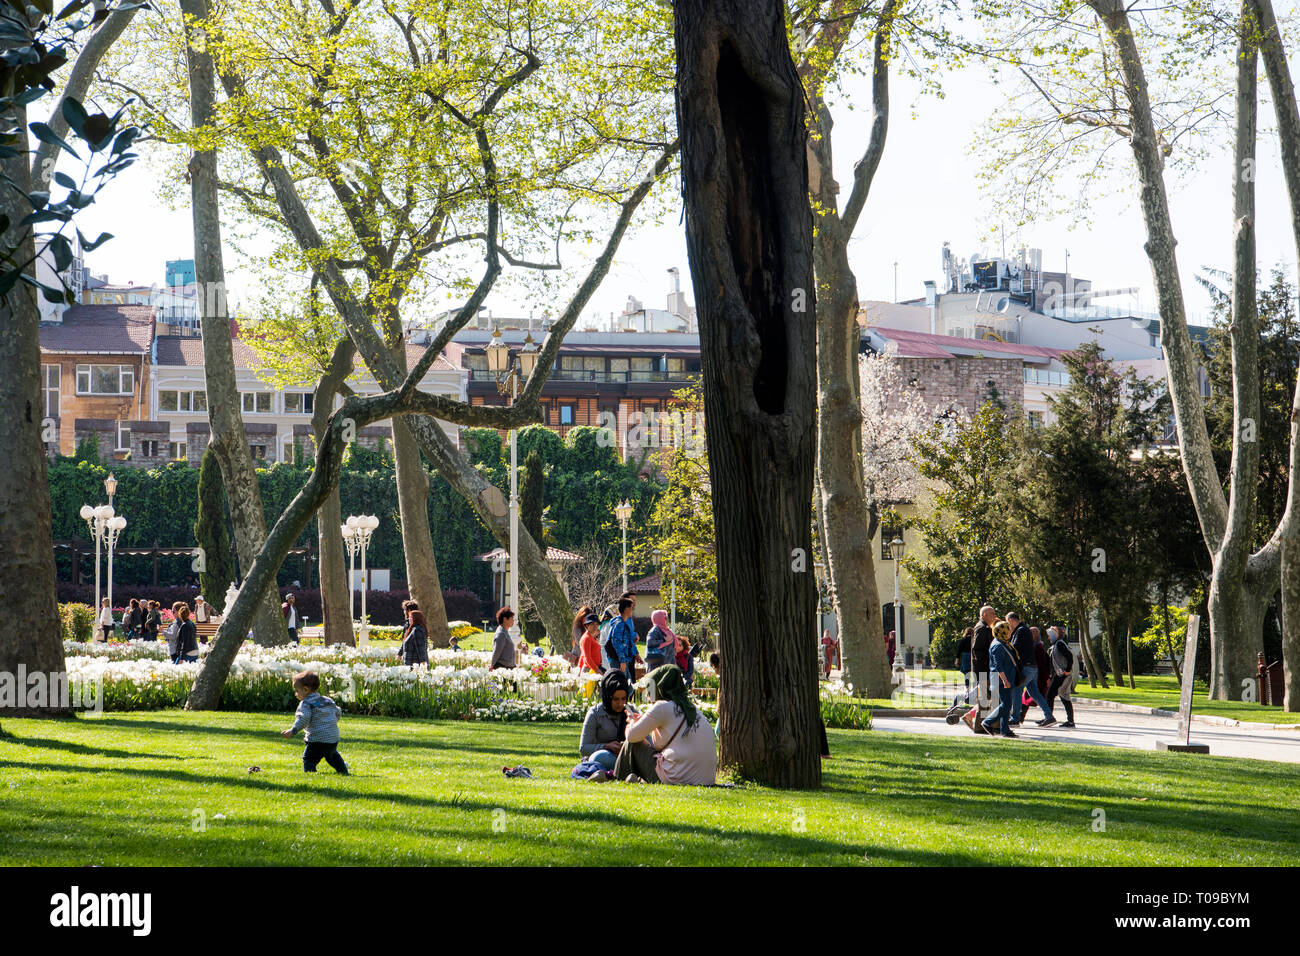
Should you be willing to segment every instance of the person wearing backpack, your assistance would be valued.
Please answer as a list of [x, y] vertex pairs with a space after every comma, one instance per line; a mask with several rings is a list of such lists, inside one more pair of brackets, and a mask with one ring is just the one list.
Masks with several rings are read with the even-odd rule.
[[1049, 638], [1053, 641], [1049, 657], [1051, 662], [1052, 674], [1046, 697], [1050, 707], [1058, 694], [1066, 712], [1067, 719], [1061, 726], [1065, 728], [1075, 728], [1071, 691], [1075, 683], [1074, 666], [1074, 656], [1069, 647], [1063, 629], [1052, 627], [1048, 630]]

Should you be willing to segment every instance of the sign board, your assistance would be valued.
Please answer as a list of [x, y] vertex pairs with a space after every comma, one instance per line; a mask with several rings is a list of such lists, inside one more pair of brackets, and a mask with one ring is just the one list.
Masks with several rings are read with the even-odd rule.
[[1183, 660], [1183, 672], [1179, 712], [1179, 736], [1184, 746], [1190, 744], [1190, 730], [1191, 710], [1195, 677], [1195, 663], [1199, 632], [1200, 616], [1194, 614], [1189, 617], [1188, 629]]
[[355, 569], [351, 573], [351, 585], [354, 592], [363, 589], [373, 591], [389, 591], [391, 582], [391, 569], [368, 569], [364, 572]]

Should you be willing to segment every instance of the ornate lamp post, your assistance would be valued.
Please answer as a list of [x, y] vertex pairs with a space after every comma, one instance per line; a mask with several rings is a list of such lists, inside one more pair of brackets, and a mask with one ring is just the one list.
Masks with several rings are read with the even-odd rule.
[[[511, 362], [509, 345], [502, 340], [500, 328], [493, 331], [492, 342], [486, 347], [489, 369], [495, 376], [499, 394], [509, 397], [511, 405], [517, 400], [521, 381], [526, 381], [535, 369], [539, 351], [529, 331], [523, 348], [518, 351], [515, 362]], [[508, 604], [515, 611], [514, 624], [511, 629], [511, 637], [517, 642], [520, 633], [518, 563], [518, 517], [519, 513], [517, 447], [517, 429], [510, 429], [509, 434], [510, 456], [510, 488], [509, 503], [510, 545], [506, 570], [507, 578]]]
[[627, 570], [627, 534], [628, 522], [634, 509], [626, 499], [615, 507], [615, 515], [621, 526], [623, 550], [622, 561], [622, 590], [626, 593], [628, 589]]
[[368, 620], [366, 606], [366, 593], [368, 582], [366, 567], [366, 550], [372, 534], [379, 524], [379, 519], [374, 515], [353, 516], [348, 517], [342, 528], [344, 541], [352, 560], [350, 580], [355, 578], [355, 556], [360, 553], [362, 578], [361, 587], [361, 622], [358, 646], [368, 646]]
[[[110, 524], [116, 516], [112, 503], [117, 485], [115, 477], [110, 473], [103, 483], [109, 500], [109, 504], [97, 506], [83, 505], [79, 511], [80, 515], [87, 523], [90, 536], [95, 546], [95, 589], [94, 606], [98, 614], [100, 599], [101, 574], [100, 554], [101, 546], [109, 543]], [[123, 518], [121, 524], [111, 529], [112, 540], [115, 544], [118, 533], [126, 526]], [[111, 545], [110, 543], [109, 564], [109, 588], [108, 595], [111, 600]]]
[[899, 568], [905, 553], [905, 545], [900, 532], [899, 536], [890, 541], [889, 546], [894, 565], [894, 624], [900, 641], [896, 647], [895, 661], [901, 661], [904, 657], [905, 643], [904, 632], [902, 624], [902, 610], [899, 579]]

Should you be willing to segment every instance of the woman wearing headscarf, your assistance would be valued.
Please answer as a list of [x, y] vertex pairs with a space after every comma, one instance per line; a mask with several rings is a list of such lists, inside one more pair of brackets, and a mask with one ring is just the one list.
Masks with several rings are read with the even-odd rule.
[[404, 638], [399, 650], [399, 656], [403, 664], [409, 666], [417, 664], [423, 664], [428, 665], [429, 661], [427, 649], [427, 629], [423, 612], [417, 609], [409, 611], [409, 624]]
[[645, 679], [647, 693], [652, 703], [645, 713], [631, 722], [614, 768], [614, 777], [629, 782], [641, 782], [709, 786], [715, 783], [717, 764], [715, 735], [707, 720], [692, 701], [681, 671], [676, 665], [667, 665], [650, 672]]
[[610, 671], [605, 674], [600, 683], [601, 700], [590, 708], [584, 720], [580, 743], [580, 755], [586, 760], [594, 761], [608, 771], [614, 769], [617, 757], [624, 745], [630, 715], [637, 713], [628, 703], [630, 692], [630, 684], [626, 675], [620, 671]]
[[645, 664], [647, 673], [662, 666], [675, 663], [678, 636], [669, 627], [667, 611], [656, 608], [651, 615], [652, 626], [647, 634]]

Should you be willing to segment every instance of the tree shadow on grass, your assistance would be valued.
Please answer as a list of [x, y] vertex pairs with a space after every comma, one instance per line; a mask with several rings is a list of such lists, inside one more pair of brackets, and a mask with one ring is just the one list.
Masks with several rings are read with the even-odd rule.
[[182, 760], [186, 758], [176, 755], [137, 751], [129, 751], [103, 748], [85, 745], [57, 739], [6, 735], [3, 742], [30, 747], [66, 751], [72, 753], [93, 756], [100, 756], [121, 759], [141, 759]]

